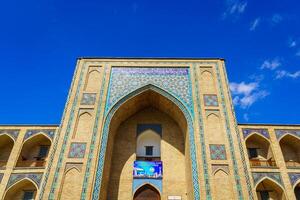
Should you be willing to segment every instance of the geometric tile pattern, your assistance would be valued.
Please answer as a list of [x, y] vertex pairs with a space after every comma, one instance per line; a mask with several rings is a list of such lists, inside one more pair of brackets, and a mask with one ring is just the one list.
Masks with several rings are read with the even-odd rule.
[[[169, 94], [165, 90], [155, 86], [151, 85], [147, 85], [134, 91], [134, 93], [130, 93], [124, 98], [123, 98], [114, 105], [107, 115], [105, 120], [103, 129], [102, 133], [102, 137], [100, 146], [100, 150], [98, 156], [98, 161], [94, 187], [93, 191], [92, 200], [96, 200], [100, 198], [99, 197], [100, 189], [102, 188], [101, 183], [103, 174], [104, 164], [104, 160], [106, 152], [107, 144], [108, 140], [109, 126], [112, 119], [113, 115], [125, 101], [134, 96], [146, 90], [152, 90], [162, 95], [173, 102], [180, 108], [187, 120], [188, 127], [189, 133], [189, 144], [190, 155], [192, 167], [191, 172], [192, 170], [192, 183], [194, 198], [194, 200], [200, 200], [199, 181], [198, 168], [197, 164], [196, 149], [194, 138], [194, 133], [192, 116], [185, 106], [176, 98]], [[82, 194], [81, 199], [86, 199]]]
[[2, 179], [4, 175], [3, 173], [0, 173], [0, 182], [1, 184]]
[[14, 140], [16, 140], [19, 134], [19, 131], [21, 130], [9, 130], [4, 129], [0, 130], [0, 135], [5, 134], [7, 134], [14, 138]]
[[284, 186], [281, 176], [279, 172], [252, 172], [252, 176], [254, 181], [254, 185], [255, 185], [264, 178], [267, 177], [275, 181], [283, 187], [284, 187]]
[[226, 152], [225, 145], [221, 144], [210, 144], [209, 147], [210, 147], [210, 151], [211, 159], [214, 160], [226, 160]]
[[184, 103], [191, 113], [193, 109], [191, 88], [190, 84], [189, 75], [189, 68], [167, 67], [132, 67], [128, 68], [124, 67], [113, 67], [111, 73], [109, 88], [109, 95], [107, 99], [106, 108], [106, 112], [120, 99], [125, 96], [139, 88], [151, 84], [156, 86], [165, 90], [176, 97], [183, 103]]
[[201, 103], [199, 91], [198, 81], [197, 70], [196, 64], [193, 64], [193, 70], [195, 85], [196, 102], [198, 118], [199, 134], [199, 139], [201, 151], [201, 158], [203, 169], [204, 179], [206, 195], [207, 199], [212, 199], [210, 185], [210, 176], [208, 170], [208, 165], [206, 147], [205, 136], [203, 127], [204, 127]]
[[292, 186], [294, 186], [298, 181], [299, 179], [300, 181], [300, 173], [288, 173], [289, 175], [290, 181]]
[[207, 94], [204, 94], [204, 100], [205, 106], [218, 106], [218, 102], [217, 95], [213, 95], [209, 94], [211, 95]]
[[27, 130], [24, 137], [23, 141], [29, 138], [30, 137], [34, 136], [34, 135], [42, 133], [48, 136], [49, 136], [50, 139], [53, 140], [55, 133], [55, 129], [34, 129], [32, 130]]
[[81, 101], [81, 105], [94, 105], [96, 100], [96, 93], [83, 93], [83, 95]]
[[287, 130], [282, 130], [276, 129], [275, 132], [276, 136], [278, 140], [284, 136], [284, 135], [289, 134], [293, 135], [299, 138], [300, 140], [300, 130], [291, 130], [285, 129]]
[[158, 189], [161, 194], [162, 192], [162, 180], [160, 179], [133, 179], [133, 183], [132, 188], [133, 194], [135, 193], [137, 189], [138, 189], [142, 186], [146, 184], [149, 184], [154, 186]]
[[8, 188], [15, 183], [23, 179], [27, 178], [31, 180], [36, 183], [37, 186], [39, 187], [41, 181], [43, 176], [43, 173], [14, 173], [16, 174], [11, 174], [11, 176], [10, 177], [6, 188]]
[[85, 154], [86, 147], [86, 143], [81, 143], [73, 142], [75, 143], [71, 143], [69, 154], [69, 158], [84, 158]]
[[243, 128], [242, 130], [244, 138], [245, 138], [249, 135], [253, 133], [256, 133], [265, 137], [269, 139], [270, 138], [269, 133], [267, 129], [257, 129]]

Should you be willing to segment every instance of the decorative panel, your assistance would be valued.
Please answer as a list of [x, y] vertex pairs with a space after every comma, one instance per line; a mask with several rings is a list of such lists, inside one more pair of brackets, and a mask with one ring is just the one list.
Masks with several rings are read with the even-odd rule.
[[205, 94], [203, 95], [204, 97], [204, 102], [205, 106], [218, 106], [218, 100], [217, 95], [209, 94]]
[[25, 140], [37, 134], [43, 133], [44, 134], [48, 136], [50, 136], [48, 137], [52, 140], [54, 137], [55, 133], [55, 129], [34, 129], [32, 130], [27, 130], [26, 132], [23, 140]]
[[222, 170], [228, 174], [229, 174], [229, 169], [228, 165], [220, 164], [213, 164], [212, 167], [212, 174], [215, 174], [216, 171], [221, 170]]
[[138, 189], [142, 186], [146, 184], [148, 184], [152, 185], [159, 190], [160, 193], [162, 193], [163, 189], [162, 184], [162, 180], [160, 179], [133, 179], [133, 183], [132, 188], [133, 194], [135, 193], [137, 189]]
[[111, 76], [108, 96], [106, 108], [106, 112], [119, 100], [123, 97], [132, 92], [144, 86], [149, 85], [154, 85], [165, 90], [180, 100], [189, 110], [192, 114], [193, 107], [191, 89], [189, 75], [189, 68], [156, 67], [132, 67], [128, 68], [124, 67], [113, 67], [111, 72]]
[[36, 183], [37, 186], [39, 187], [40, 184], [43, 176], [43, 173], [14, 173], [16, 174], [11, 174], [10, 178], [6, 187], [7, 188], [8, 188], [15, 183], [23, 179], [27, 178], [31, 180]]
[[266, 177], [271, 179], [275, 181], [279, 184], [284, 187], [284, 186], [281, 176], [279, 172], [252, 172], [252, 176], [254, 181], [254, 185], [255, 185], [263, 179], [266, 178]]
[[294, 186], [300, 179], [300, 173], [288, 173], [289, 175], [290, 181], [292, 186]]
[[86, 143], [71, 143], [69, 154], [69, 158], [84, 158], [86, 147]]
[[226, 157], [226, 152], [225, 145], [221, 144], [211, 144], [209, 145], [210, 149], [211, 159], [214, 160], [224, 160], [228, 159]]
[[288, 129], [282, 130], [276, 129], [275, 132], [276, 136], [278, 140], [284, 136], [284, 135], [289, 134], [293, 135], [299, 138], [300, 140], [300, 130], [286, 130]]
[[13, 140], [16, 140], [19, 134], [20, 130], [10, 130], [2, 129], [4, 130], [0, 130], [0, 135], [7, 134], [11, 136], [13, 138], [15, 139]]
[[246, 128], [242, 129], [243, 134], [244, 138], [245, 138], [250, 135], [250, 134], [255, 133], [259, 134], [267, 138], [270, 138], [269, 133], [267, 129], [255, 129]]
[[96, 93], [83, 93], [83, 95], [81, 101], [81, 105], [94, 105], [96, 100]]

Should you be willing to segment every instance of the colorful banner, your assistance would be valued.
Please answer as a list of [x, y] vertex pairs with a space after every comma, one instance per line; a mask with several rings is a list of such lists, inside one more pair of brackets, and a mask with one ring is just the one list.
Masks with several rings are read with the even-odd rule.
[[161, 179], [163, 174], [162, 161], [135, 161], [134, 164], [133, 177], [136, 178], [148, 178]]

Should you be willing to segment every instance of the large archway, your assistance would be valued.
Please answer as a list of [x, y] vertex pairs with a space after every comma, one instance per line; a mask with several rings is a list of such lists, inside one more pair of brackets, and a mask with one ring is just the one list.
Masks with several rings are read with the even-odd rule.
[[295, 194], [296, 200], [300, 200], [300, 183], [299, 183], [295, 186], [294, 191]]
[[10, 156], [12, 149], [14, 145], [14, 140], [9, 136], [5, 134], [1, 135], [0, 136], [0, 150], [1, 148], [0, 155], [0, 169], [3, 168], [5, 168]]
[[281, 138], [280, 141], [280, 145], [285, 162], [287, 167], [292, 168], [299, 168], [300, 166], [300, 150], [299, 148], [300, 144], [300, 140], [299, 138], [289, 134], [288, 134]]
[[[193, 179], [198, 179], [197, 172], [191, 173], [192, 170], [190, 154], [190, 148], [194, 148], [194, 143], [190, 145], [190, 134], [193, 136], [191, 120], [186, 120], [186, 114], [172, 101], [150, 87], [142, 89], [130, 98], [123, 101], [121, 105], [116, 109], [110, 121], [107, 137], [107, 144], [105, 153], [105, 157], [103, 165], [103, 173], [98, 177], [102, 177], [100, 185], [101, 186], [99, 195], [101, 199], [133, 199], [133, 164], [136, 159], [136, 135], [137, 124], [161, 124], [162, 128], [161, 151], [161, 161], [163, 162], [164, 174], [162, 180], [164, 187], [162, 198], [167, 198], [168, 195], [176, 195], [181, 196], [185, 199], [193, 199], [194, 189], [199, 187], [196, 180], [193, 185]], [[98, 195], [94, 193], [94, 197], [96, 200]], [[98, 166], [102, 164], [100, 159]], [[94, 187], [97, 189], [97, 185]]]
[[159, 200], [161, 199], [160, 196], [159, 192], [152, 186], [148, 184], [145, 185], [141, 187], [135, 192], [134, 197], [133, 199], [136, 200]]

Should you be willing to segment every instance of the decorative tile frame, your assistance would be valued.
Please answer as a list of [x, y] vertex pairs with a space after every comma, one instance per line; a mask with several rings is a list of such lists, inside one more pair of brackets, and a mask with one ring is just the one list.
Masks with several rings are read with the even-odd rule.
[[227, 160], [226, 153], [226, 149], [224, 144], [211, 144], [209, 145], [210, 151], [211, 160]]
[[[215, 66], [217, 77], [217, 83], [219, 91], [218, 97], [219, 96], [221, 100], [221, 104], [223, 112], [225, 118], [226, 132], [229, 144], [230, 149], [230, 153], [232, 161], [234, 174], [238, 196], [238, 199], [240, 200], [244, 199], [242, 189], [240, 177], [238, 169], [237, 161], [235, 153], [236, 153], [234, 146], [234, 145], [230, 128], [229, 116], [227, 111], [227, 107], [228, 108], [226, 104], [224, 91], [218, 62], [209, 62], [205, 64], [210, 64], [214, 66]], [[243, 167], [246, 180], [248, 193], [249, 197], [250, 200], [253, 200], [253, 196], [252, 187], [247, 166], [245, 159], [245, 154], [243, 150], [242, 141], [239, 132], [232, 103], [232, 99], [230, 104], [231, 111], [235, 121], [234, 123], [235, 125], [235, 132], [237, 133], [237, 137], [239, 144], [239, 149], [242, 160]], [[225, 78], [227, 85], [229, 85], [225, 69], [225, 67], [223, 67], [223, 75]], [[227, 94], [231, 99], [231, 96], [229, 92], [229, 88], [227, 88]], [[204, 64], [206, 63], [201, 63]]]
[[244, 138], [245, 139], [250, 135], [253, 133], [256, 133], [268, 139], [270, 139], [270, 138], [269, 134], [268, 129], [257, 129], [247, 128], [243, 128], [242, 130]]
[[[38, 200], [40, 200], [44, 199], [44, 193], [45, 189], [51, 169], [55, 153], [55, 149], [57, 149], [58, 142], [61, 134], [62, 126], [63, 121], [64, 121], [68, 106], [70, 101], [71, 95], [74, 89], [75, 89], [75, 96], [70, 110], [70, 116], [67, 123], [67, 128], [63, 138], [63, 143], [60, 153], [59, 151], [59, 156], [57, 165], [55, 171], [53, 180], [51, 185], [51, 189], [48, 198], [50, 200], [54, 200], [55, 198], [54, 194], [57, 187], [57, 182], [59, 175], [61, 175], [60, 171], [62, 167], [64, 156], [64, 154], [66, 150], [66, 146], [71, 130], [74, 120], [74, 115], [76, 110], [76, 106], [78, 102], [80, 91], [83, 84], [83, 75], [89, 63], [87, 63], [82, 66], [79, 77], [78, 84], [76, 90], [74, 87], [74, 85], [76, 77], [74, 75], [71, 84], [71, 88], [68, 95], [67, 102], [65, 106], [61, 122], [60, 124], [61, 124], [57, 132], [58, 134], [53, 144], [53, 150], [50, 155], [47, 169], [45, 172], [45, 177], [43, 182], [41, 186], [41, 191]], [[74, 74], [77, 74], [79, 67], [77, 66]]]
[[133, 183], [132, 188], [133, 194], [142, 186], [148, 184], [149, 184], [156, 188], [160, 193], [161, 195], [163, 191], [162, 182], [162, 180], [160, 179], [133, 179]]
[[7, 184], [6, 189], [10, 187], [17, 182], [27, 178], [27, 179], [32, 180], [39, 188], [43, 175], [43, 173], [15, 173], [11, 174], [11, 175]]
[[15, 142], [17, 140], [20, 130], [18, 129], [9, 130], [5, 129], [1, 129], [3, 130], [0, 130], [0, 135], [2, 135], [6, 134], [12, 137], [14, 140]]
[[[106, 149], [109, 131], [109, 127], [111, 119], [112, 119], [114, 114], [125, 101], [131, 98], [144, 91], [151, 90], [157, 92], [165, 97], [170, 100], [178, 106], [182, 111], [187, 120], [189, 132], [190, 151], [190, 155], [192, 164], [192, 177], [194, 197], [195, 200], [200, 200], [199, 181], [198, 170], [196, 154], [196, 148], [194, 138], [194, 132], [192, 116], [189, 113], [189, 112], [182, 102], [175, 97], [170, 94], [162, 89], [153, 85], [147, 85], [143, 87], [136, 90], [125, 97], [116, 103], [109, 112], [106, 117], [103, 129], [99, 155], [98, 162], [94, 187], [92, 198], [94, 200], [98, 200], [100, 191], [103, 172], [105, 153], [106, 155]], [[82, 195], [81, 199], [84, 199], [85, 196]]]
[[273, 180], [284, 188], [284, 186], [281, 176], [279, 172], [252, 172], [253, 182], [254, 180], [254, 185], [256, 185], [262, 180], [265, 178], [269, 178], [269, 179]]
[[279, 140], [283, 137], [288, 134], [290, 134], [300, 139], [300, 130], [296, 130], [282, 129], [275, 129], [275, 132], [277, 140]]
[[81, 105], [94, 105], [95, 103], [97, 94], [95, 93], [83, 93], [81, 101]]
[[2, 180], [4, 175], [3, 173], [0, 173], [0, 184]]
[[23, 139], [23, 141], [27, 140], [29, 138], [41, 133], [47, 135], [52, 141], [55, 135], [55, 129], [34, 129], [32, 130], [27, 130]]
[[300, 173], [296, 173], [290, 172], [292, 173], [288, 173], [289, 177], [292, 187], [293, 187], [299, 182], [300, 178]]
[[[204, 125], [202, 117], [202, 112], [200, 96], [199, 92], [198, 79], [196, 64], [193, 64], [194, 77], [195, 85], [195, 91], [196, 101], [198, 116], [199, 136], [200, 139], [201, 157], [203, 169], [204, 178], [206, 195], [206, 199], [208, 200], [212, 200], [212, 196], [211, 192], [209, 174], [208, 169], [208, 165], [207, 156], [205, 139], [204, 132]], [[200, 70], [201, 72], [201, 67]]]
[[72, 142], [74, 143], [71, 143], [68, 157], [71, 158], [84, 158], [86, 149], [86, 143]]
[[217, 95], [213, 94], [205, 94], [203, 95], [204, 101], [205, 106], [217, 107], [219, 105], [218, 103], [218, 99]]
[[187, 107], [191, 114], [193, 114], [193, 104], [192, 99], [191, 86], [189, 78], [189, 69], [186, 67], [163, 67], [157, 66], [153, 67], [149, 66], [145, 67], [112, 67], [109, 87], [109, 91], [107, 100], [106, 105], [106, 109], [105, 113], [119, 100], [137, 89], [147, 85], [153, 85], [163, 89], [180, 100], [183, 104]]

